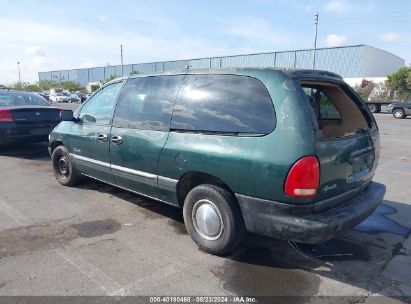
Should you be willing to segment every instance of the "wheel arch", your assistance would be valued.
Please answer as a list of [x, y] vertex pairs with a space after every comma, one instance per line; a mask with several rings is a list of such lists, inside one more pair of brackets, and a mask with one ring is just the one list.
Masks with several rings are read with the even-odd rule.
[[228, 191], [235, 196], [235, 193], [231, 189], [224, 181], [217, 177], [213, 175], [207, 173], [196, 171], [190, 171], [182, 175], [177, 184], [176, 188], [177, 200], [180, 207], [182, 208], [184, 204], [184, 201], [188, 193], [195, 187], [202, 184], [208, 184], [217, 185], [223, 188]]
[[50, 145], [50, 153], [52, 154], [55, 149], [59, 146], [63, 145], [63, 142], [60, 140], [55, 140], [51, 142]]

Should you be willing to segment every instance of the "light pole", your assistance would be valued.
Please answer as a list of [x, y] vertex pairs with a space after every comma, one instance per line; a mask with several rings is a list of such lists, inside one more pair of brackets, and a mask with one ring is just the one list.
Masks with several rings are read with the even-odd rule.
[[120, 48], [121, 62], [121, 72], [122, 76], [124, 75], [123, 70], [123, 46], [121, 43]]
[[315, 69], [316, 54], [317, 42], [318, 27], [319, 13], [317, 12], [315, 16], [315, 33], [314, 46], [313, 63], [313, 69]]
[[21, 83], [21, 79], [20, 68], [20, 61], [17, 62], [18, 70], [19, 83]]

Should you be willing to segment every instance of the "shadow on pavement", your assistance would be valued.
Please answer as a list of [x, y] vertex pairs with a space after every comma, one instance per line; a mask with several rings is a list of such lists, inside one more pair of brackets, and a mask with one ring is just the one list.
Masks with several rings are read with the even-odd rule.
[[48, 153], [47, 147], [47, 143], [43, 142], [44, 143], [36, 143], [18, 144], [14, 144], [10, 145], [0, 146], [0, 157], [3, 156], [16, 158], [20, 158], [30, 160], [50, 160], [50, 157]]
[[[318, 275], [375, 293], [381, 291], [382, 287], [374, 282], [375, 276], [381, 273], [386, 264], [396, 252], [400, 249], [402, 240], [409, 236], [411, 224], [404, 225], [389, 217], [398, 212], [407, 212], [411, 215], [411, 206], [391, 201], [384, 201], [369, 218], [352, 230], [342, 233], [338, 238], [321, 244], [313, 245], [289, 243], [283, 240], [274, 239], [249, 233], [243, 243], [230, 255], [222, 257], [225, 261], [223, 267], [219, 266], [212, 272], [214, 276], [218, 277], [224, 290], [237, 295], [252, 295], [257, 296], [286, 295], [312, 296], [318, 294], [321, 279]], [[147, 219], [154, 220], [163, 217], [168, 217], [171, 228], [180, 234], [186, 234], [181, 211], [174, 207], [152, 200], [97, 182], [88, 180], [79, 187], [84, 189], [95, 190], [113, 195], [139, 206]], [[358, 301], [362, 296], [346, 297], [343, 302]], [[306, 302], [307, 298], [292, 298], [292, 302]], [[350, 294], [353, 290], [348, 291], [336, 290], [336, 294]]]

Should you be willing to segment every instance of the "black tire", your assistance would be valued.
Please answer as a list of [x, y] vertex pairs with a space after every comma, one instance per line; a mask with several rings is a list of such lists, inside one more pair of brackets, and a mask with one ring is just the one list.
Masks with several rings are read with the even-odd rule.
[[397, 119], [401, 119], [405, 118], [405, 113], [403, 109], [399, 108], [395, 109], [393, 111], [393, 117]]
[[55, 148], [51, 156], [52, 166], [55, 177], [59, 183], [65, 186], [73, 186], [77, 184], [81, 179], [81, 177], [74, 167], [70, 159], [68, 149], [62, 145]]
[[[235, 196], [223, 188], [215, 185], [203, 184], [192, 189], [188, 194], [184, 202], [183, 213], [186, 228], [191, 237], [198, 246], [205, 251], [219, 255], [225, 254], [233, 250], [243, 239], [246, 231], [242, 214]], [[211, 239], [203, 234], [198, 227], [195, 216], [200, 208], [197, 206], [202, 206], [206, 201], [205, 205], [213, 207], [213, 210], [217, 209], [219, 213], [219, 217], [222, 221], [221, 231], [213, 236], [216, 239]]]
[[378, 106], [375, 104], [368, 104], [368, 109], [369, 109], [371, 113], [376, 113], [380, 112], [378, 110]]

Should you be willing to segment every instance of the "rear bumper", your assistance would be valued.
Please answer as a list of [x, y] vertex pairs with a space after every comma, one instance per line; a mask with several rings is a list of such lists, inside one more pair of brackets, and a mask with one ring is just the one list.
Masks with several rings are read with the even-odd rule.
[[54, 126], [45, 127], [31, 126], [11, 126], [6, 128], [4, 127], [0, 127], [0, 145], [3, 145], [16, 143], [35, 142], [39, 142], [48, 140], [49, 133], [53, 130]]
[[385, 194], [385, 186], [381, 184], [373, 182], [363, 191], [356, 196], [335, 207], [319, 213], [312, 213], [312, 209], [308, 206], [297, 206], [249, 197], [237, 194], [235, 194], [240, 204], [247, 230], [251, 232], [272, 237], [304, 243], [308, 243], [312, 244], [324, 242], [333, 238], [342, 231], [351, 229], [369, 216], [377, 207], [381, 202]]

